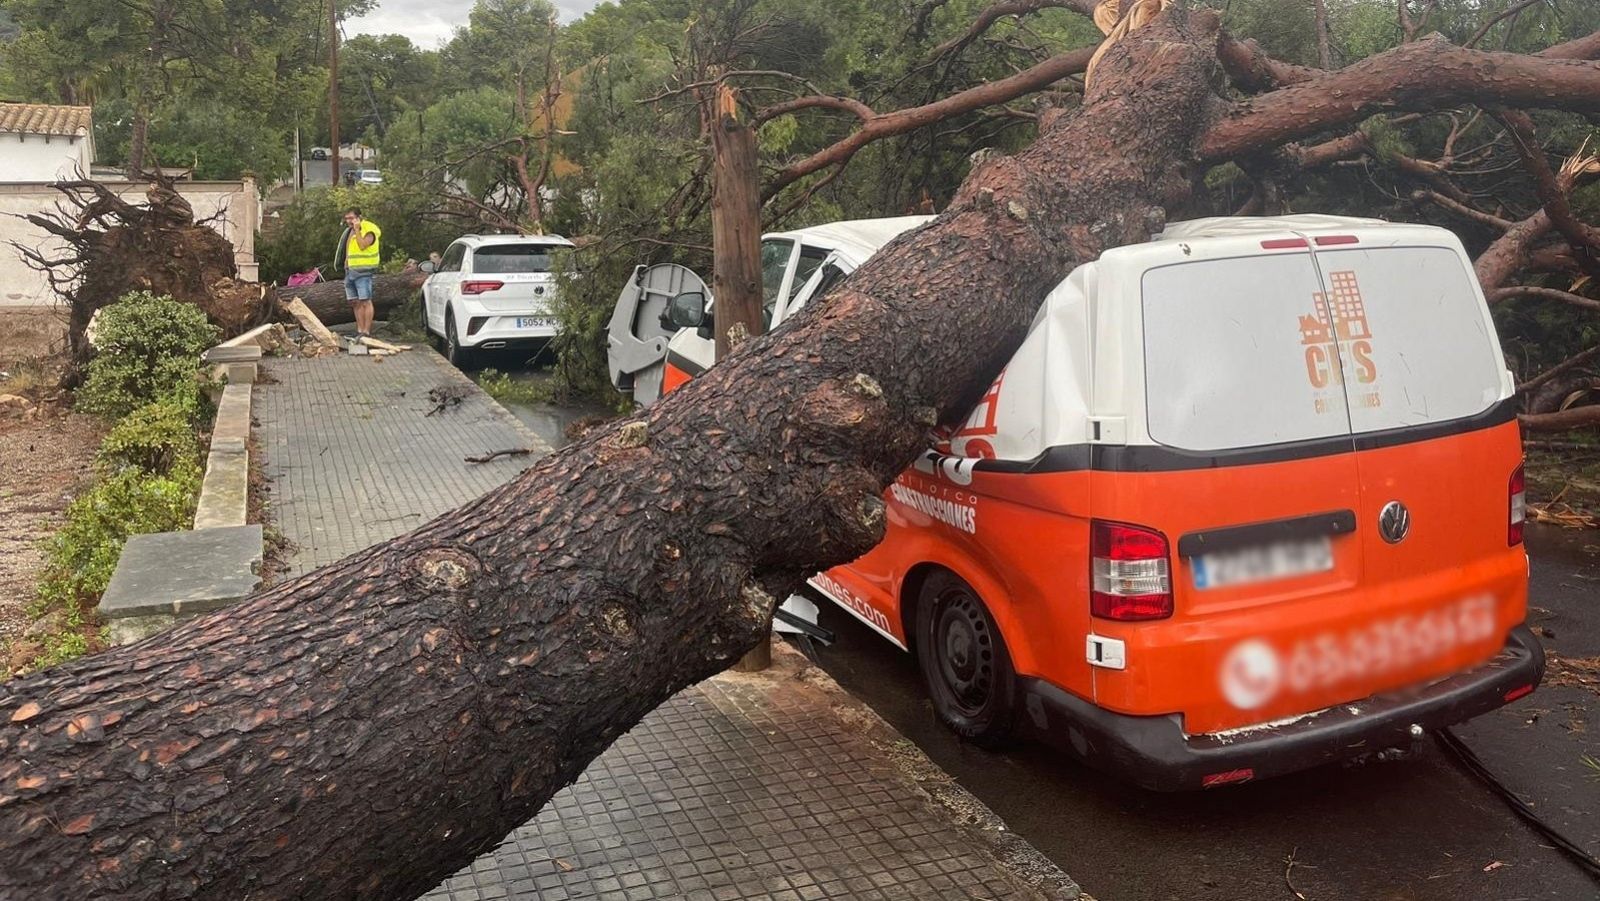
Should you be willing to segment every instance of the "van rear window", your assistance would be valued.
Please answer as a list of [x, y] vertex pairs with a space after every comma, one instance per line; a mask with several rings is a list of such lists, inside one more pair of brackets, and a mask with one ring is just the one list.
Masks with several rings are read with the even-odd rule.
[[473, 273], [478, 274], [540, 273], [551, 271], [553, 246], [545, 244], [502, 244], [482, 246], [473, 252]]
[[1317, 252], [1315, 265], [1310, 254], [1283, 254], [1200, 261], [1149, 270], [1143, 279], [1147, 422], [1153, 440], [1177, 448], [1206, 451], [1261, 446], [1412, 426], [1470, 416], [1488, 408], [1498, 398], [1502, 360], [1461, 258], [1449, 249], [1391, 247]]

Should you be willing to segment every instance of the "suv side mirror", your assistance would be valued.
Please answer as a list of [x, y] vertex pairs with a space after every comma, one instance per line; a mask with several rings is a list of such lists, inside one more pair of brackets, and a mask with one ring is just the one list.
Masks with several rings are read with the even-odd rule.
[[687, 292], [672, 297], [668, 303], [664, 317], [670, 325], [676, 328], [696, 328], [706, 324], [707, 316], [705, 295], [700, 292]]
[[430, 274], [435, 272], [437, 268], [435, 264], [430, 260], [428, 261], [424, 261], [418, 264], [420, 270]]

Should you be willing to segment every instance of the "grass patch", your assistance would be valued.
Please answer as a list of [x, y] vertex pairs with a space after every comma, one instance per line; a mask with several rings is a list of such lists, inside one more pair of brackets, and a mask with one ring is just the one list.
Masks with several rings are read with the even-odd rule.
[[508, 374], [492, 369], [484, 369], [477, 374], [476, 382], [483, 390], [497, 401], [503, 403], [526, 405], [552, 402], [551, 390], [544, 383], [514, 380]]
[[45, 360], [28, 360], [19, 362], [9, 367], [0, 376], [0, 394], [9, 394], [21, 396], [36, 400], [53, 389], [57, 380], [57, 375], [51, 371], [50, 365]]

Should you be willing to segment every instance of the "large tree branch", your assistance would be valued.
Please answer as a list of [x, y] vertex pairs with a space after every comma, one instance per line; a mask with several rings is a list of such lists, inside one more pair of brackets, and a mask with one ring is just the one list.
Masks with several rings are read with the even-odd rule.
[[1462, 46], [1469, 48], [1474, 47], [1498, 24], [1508, 18], [1515, 18], [1524, 10], [1534, 5], [1548, 2], [1548, 0], [1519, 0], [1483, 23]]
[[759, 124], [799, 110], [814, 108], [828, 108], [841, 110], [850, 113], [863, 123], [868, 123], [878, 115], [870, 106], [858, 100], [841, 96], [823, 95], [814, 95], [795, 98], [762, 108], [754, 115], [754, 121]]
[[1206, 160], [1226, 160], [1354, 122], [1380, 112], [1399, 110], [1429, 110], [1461, 103], [1491, 102], [1509, 106], [1562, 109], [1583, 112], [1600, 112], [1600, 63], [1459, 48], [1435, 35], [1401, 46], [1334, 72], [1238, 103], [1205, 133], [1199, 151]]
[[1503, 235], [1496, 239], [1479, 255], [1474, 264], [1475, 271], [1484, 291], [1491, 293], [1505, 284], [1516, 272], [1527, 264], [1530, 250], [1534, 243], [1551, 231], [1552, 223], [1547, 212], [1542, 209], [1512, 225]]
[[1536, 141], [1532, 119], [1520, 110], [1499, 109], [1492, 113], [1505, 127], [1518, 154], [1533, 178], [1535, 192], [1553, 227], [1566, 238], [1578, 260], [1591, 275], [1600, 276], [1600, 262], [1595, 251], [1600, 248], [1600, 230], [1580, 221], [1571, 209], [1567, 195], [1570, 184], [1564, 185], [1550, 166], [1543, 149]]
[[996, 21], [1009, 16], [1024, 16], [1046, 8], [1061, 8], [1070, 9], [1091, 16], [1099, 0], [998, 0], [980, 12], [965, 32], [938, 45], [928, 54], [932, 59], [937, 60], [959, 52], [989, 29]]
[[877, 140], [909, 132], [939, 121], [989, 106], [1003, 104], [1024, 95], [1038, 91], [1069, 75], [1083, 73], [1096, 48], [1083, 48], [1058, 55], [1009, 78], [986, 83], [921, 106], [875, 115], [849, 136], [781, 170], [769, 180], [763, 189], [763, 200], [770, 199], [791, 183], [826, 168], [846, 162], [864, 147]]
[[1490, 303], [1496, 303], [1515, 297], [1529, 297], [1556, 301], [1591, 311], [1600, 311], [1600, 301], [1570, 292], [1552, 288], [1527, 285], [1520, 285], [1496, 289], [1488, 297]]

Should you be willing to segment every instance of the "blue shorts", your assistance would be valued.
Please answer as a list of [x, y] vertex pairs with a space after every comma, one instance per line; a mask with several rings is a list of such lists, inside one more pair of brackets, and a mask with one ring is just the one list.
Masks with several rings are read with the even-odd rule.
[[345, 275], [344, 284], [347, 300], [354, 302], [363, 302], [370, 301], [372, 297], [373, 277], [377, 270], [375, 267], [363, 267], [359, 268], [347, 268]]

